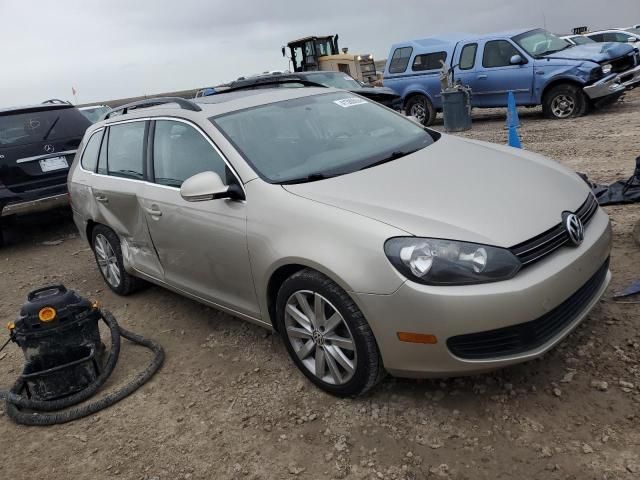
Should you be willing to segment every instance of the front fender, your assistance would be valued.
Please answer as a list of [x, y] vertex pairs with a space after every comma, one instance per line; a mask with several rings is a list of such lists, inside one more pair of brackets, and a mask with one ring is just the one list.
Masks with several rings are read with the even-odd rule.
[[384, 254], [384, 243], [386, 239], [407, 233], [394, 227], [367, 217], [294, 194], [277, 185], [255, 180], [247, 184], [247, 240], [256, 292], [263, 318], [268, 318], [268, 285], [274, 272], [284, 265], [300, 265], [317, 270], [330, 278], [348, 292], [387, 294], [394, 292], [405, 280], [394, 268]]
[[572, 65], [552, 65], [536, 68], [536, 72], [543, 71], [544, 75], [536, 74], [535, 77], [534, 95], [537, 103], [541, 103], [542, 98], [546, 90], [551, 84], [555, 84], [561, 82], [567, 82], [577, 84], [584, 88], [589, 82], [590, 76], [593, 69], [599, 66], [592, 62], [581, 62], [580, 64]]

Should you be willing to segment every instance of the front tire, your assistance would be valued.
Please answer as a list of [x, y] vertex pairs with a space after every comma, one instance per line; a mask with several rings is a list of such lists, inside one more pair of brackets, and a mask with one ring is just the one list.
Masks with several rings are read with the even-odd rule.
[[138, 289], [143, 281], [128, 274], [125, 269], [121, 249], [120, 240], [113, 230], [103, 225], [98, 225], [92, 230], [91, 241], [92, 250], [93, 250], [97, 265], [106, 283], [112, 291], [119, 295], [126, 296]]
[[305, 269], [289, 277], [282, 285], [277, 295], [276, 314], [277, 325], [289, 354], [296, 365], [314, 384], [331, 394], [339, 396], [352, 396], [361, 395], [376, 385], [384, 376], [385, 372], [375, 338], [361, 311], [345, 291], [325, 276], [314, 270]]
[[588, 102], [585, 95], [579, 87], [569, 84], [561, 84], [553, 87], [544, 95], [543, 102], [543, 113], [546, 118], [557, 119], [565, 119], [578, 117], [584, 115], [587, 110]]
[[407, 116], [412, 116], [418, 119], [419, 122], [424, 126], [428, 126], [432, 125], [436, 117], [436, 112], [430, 100], [425, 95], [415, 95], [410, 97], [405, 106], [405, 112]]

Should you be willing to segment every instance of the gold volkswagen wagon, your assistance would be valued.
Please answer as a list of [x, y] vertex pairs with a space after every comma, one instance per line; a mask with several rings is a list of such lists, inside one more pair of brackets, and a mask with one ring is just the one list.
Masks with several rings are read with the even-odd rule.
[[310, 87], [264, 89], [224, 93], [191, 101], [175, 98], [147, 100], [121, 107], [88, 129], [71, 169], [69, 181], [75, 223], [93, 249], [98, 268], [111, 290], [126, 296], [146, 280], [280, 333], [292, 360], [315, 385], [335, 395], [358, 395], [373, 387], [386, 373], [409, 377], [450, 376], [485, 371], [536, 358], [558, 343], [583, 320], [607, 288], [611, 233], [609, 221], [583, 180], [559, 164], [533, 153], [437, 133], [367, 99], [340, 90]]

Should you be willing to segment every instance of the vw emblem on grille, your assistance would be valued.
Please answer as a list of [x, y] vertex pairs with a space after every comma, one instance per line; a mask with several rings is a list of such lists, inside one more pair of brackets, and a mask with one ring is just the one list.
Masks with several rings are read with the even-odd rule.
[[44, 150], [48, 153], [53, 153], [55, 151], [55, 147], [54, 146], [50, 144], [46, 144], [44, 147]]
[[576, 214], [564, 212], [563, 217], [563, 221], [565, 229], [571, 242], [576, 246], [580, 245], [584, 239], [584, 227], [580, 218]]

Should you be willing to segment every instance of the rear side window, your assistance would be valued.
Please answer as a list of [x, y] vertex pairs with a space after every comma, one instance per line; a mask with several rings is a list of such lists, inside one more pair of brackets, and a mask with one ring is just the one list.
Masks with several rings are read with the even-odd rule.
[[604, 35], [602, 34], [592, 34], [594, 35], [589, 35], [589, 39], [590, 38], [597, 42], [603, 42], [604, 40]]
[[459, 70], [468, 70], [473, 68], [475, 64], [475, 59], [478, 45], [475, 43], [471, 44], [468, 44], [463, 47], [461, 53], [459, 65]]
[[109, 175], [135, 179], [143, 179], [143, 157], [146, 122], [142, 121], [138, 121], [111, 126], [108, 139], [107, 168]]
[[412, 47], [400, 47], [402, 48], [397, 48], [393, 54], [389, 67], [389, 73], [400, 73], [404, 72], [407, 68], [410, 58], [412, 54]]
[[156, 120], [153, 148], [154, 177], [156, 183], [167, 186], [178, 187], [187, 179], [194, 175], [207, 171], [212, 171], [218, 174], [225, 184], [232, 183], [232, 175], [228, 170], [223, 159], [202, 134], [193, 127], [184, 123], [168, 120]]
[[98, 161], [98, 156], [101, 142], [103, 134], [103, 130], [100, 130], [92, 135], [89, 140], [84, 150], [81, 160], [81, 164], [84, 169], [93, 172], [95, 172]]
[[513, 55], [520, 55], [520, 52], [509, 42], [505, 40], [494, 40], [486, 43], [484, 49], [482, 66], [486, 68], [502, 67], [511, 65], [510, 60]]
[[417, 71], [434, 70], [439, 69], [443, 66], [439, 61], [446, 61], [447, 56], [447, 52], [441, 51], [443, 52], [438, 52], [427, 54], [416, 55], [412, 66], [412, 70]]

